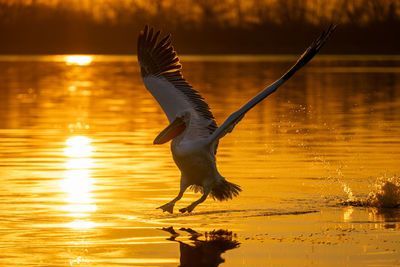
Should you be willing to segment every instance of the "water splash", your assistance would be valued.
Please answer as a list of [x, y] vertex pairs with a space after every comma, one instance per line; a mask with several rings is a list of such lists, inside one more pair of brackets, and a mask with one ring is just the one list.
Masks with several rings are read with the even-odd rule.
[[358, 206], [370, 207], [383, 208], [396, 208], [400, 207], [400, 177], [395, 176], [393, 177], [381, 177], [377, 179], [373, 185], [369, 194], [365, 197], [355, 197], [352, 192], [351, 188], [347, 185], [343, 183], [342, 185], [344, 191], [347, 195], [347, 200], [339, 203], [343, 205]]
[[354, 195], [351, 189], [346, 183], [342, 182], [342, 186], [344, 191], [347, 195], [347, 201], [354, 201], [357, 199], [354, 196]]
[[368, 202], [370, 206], [378, 207], [383, 208], [389, 208], [400, 207], [400, 177], [395, 177], [388, 178], [384, 177], [378, 179], [374, 186], [374, 190], [370, 192], [367, 198], [367, 202]]

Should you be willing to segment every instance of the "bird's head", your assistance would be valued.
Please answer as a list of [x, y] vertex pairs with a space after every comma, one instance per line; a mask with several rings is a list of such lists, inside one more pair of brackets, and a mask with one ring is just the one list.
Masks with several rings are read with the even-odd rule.
[[176, 118], [157, 136], [153, 142], [153, 144], [163, 144], [180, 135], [183, 133], [189, 124], [190, 120], [190, 115], [191, 115], [189, 111], [184, 111], [177, 113]]

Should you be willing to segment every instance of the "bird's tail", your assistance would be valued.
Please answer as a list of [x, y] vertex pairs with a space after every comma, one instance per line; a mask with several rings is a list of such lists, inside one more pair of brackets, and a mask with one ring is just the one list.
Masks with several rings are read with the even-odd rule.
[[242, 190], [239, 185], [234, 184], [229, 182], [224, 179], [218, 181], [211, 190], [210, 194], [213, 199], [216, 199], [220, 201], [231, 199], [234, 197], [238, 196], [239, 194]]

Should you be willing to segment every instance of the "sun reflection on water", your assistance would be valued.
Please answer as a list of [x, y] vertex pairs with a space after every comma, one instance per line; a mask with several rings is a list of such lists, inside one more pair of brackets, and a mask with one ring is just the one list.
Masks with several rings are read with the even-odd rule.
[[88, 65], [92, 62], [93, 59], [92, 56], [84, 55], [72, 55], [70, 56], [66, 56], [65, 55], [64, 60], [67, 64], [68, 65], [77, 65], [81, 66]]
[[74, 136], [66, 140], [66, 145], [64, 150], [64, 154], [67, 158], [65, 165], [66, 170], [64, 176], [66, 177], [60, 181], [60, 187], [66, 194], [65, 200], [66, 204], [62, 209], [70, 214], [67, 215], [76, 218], [74, 222], [68, 224], [68, 227], [75, 228], [91, 228], [95, 226], [95, 223], [88, 220], [77, 219], [78, 218], [88, 217], [90, 213], [97, 210], [97, 206], [93, 197], [94, 184], [94, 180], [91, 176], [92, 169], [95, 165], [92, 156], [94, 149], [91, 144], [92, 140], [90, 138], [83, 136]]

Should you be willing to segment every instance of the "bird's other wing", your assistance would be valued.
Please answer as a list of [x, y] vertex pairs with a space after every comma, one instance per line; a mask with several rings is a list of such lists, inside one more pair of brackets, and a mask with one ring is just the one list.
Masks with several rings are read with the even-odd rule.
[[176, 52], [171, 44], [170, 35], [167, 36], [158, 41], [160, 31], [155, 32], [146, 25], [143, 31], [140, 32], [138, 40], [138, 59], [143, 81], [147, 89], [158, 102], [167, 116], [170, 123], [175, 120], [177, 114], [185, 110], [191, 112], [191, 117], [190, 124], [187, 135], [194, 139], [205, 138], [211, 134], [217, 129], [217, 125], [208, 105], [199, 94], [199, 93], [188, 84], [183, 77], [181, 71], [182, 67]]
[[242, 107], [238, 110], [230, 115], [226, 120], [220, 127], [216, 129], [212, 135], [208, 137], [209, 144], [213, 143], [232, 131], [235, 126], [244, 116], [248, 111], [265, 98], [274, 92], [286, 81], [297, 71], [307, 63], [317, 54], [320, 49], [324, 44], [336, 27], [336, 25], [330, 25], [326, 31], [322, 33], [320, 37], [314, 41], [300, 57], [296, 63], [279, 79], [265, 89], [249, 101]]

